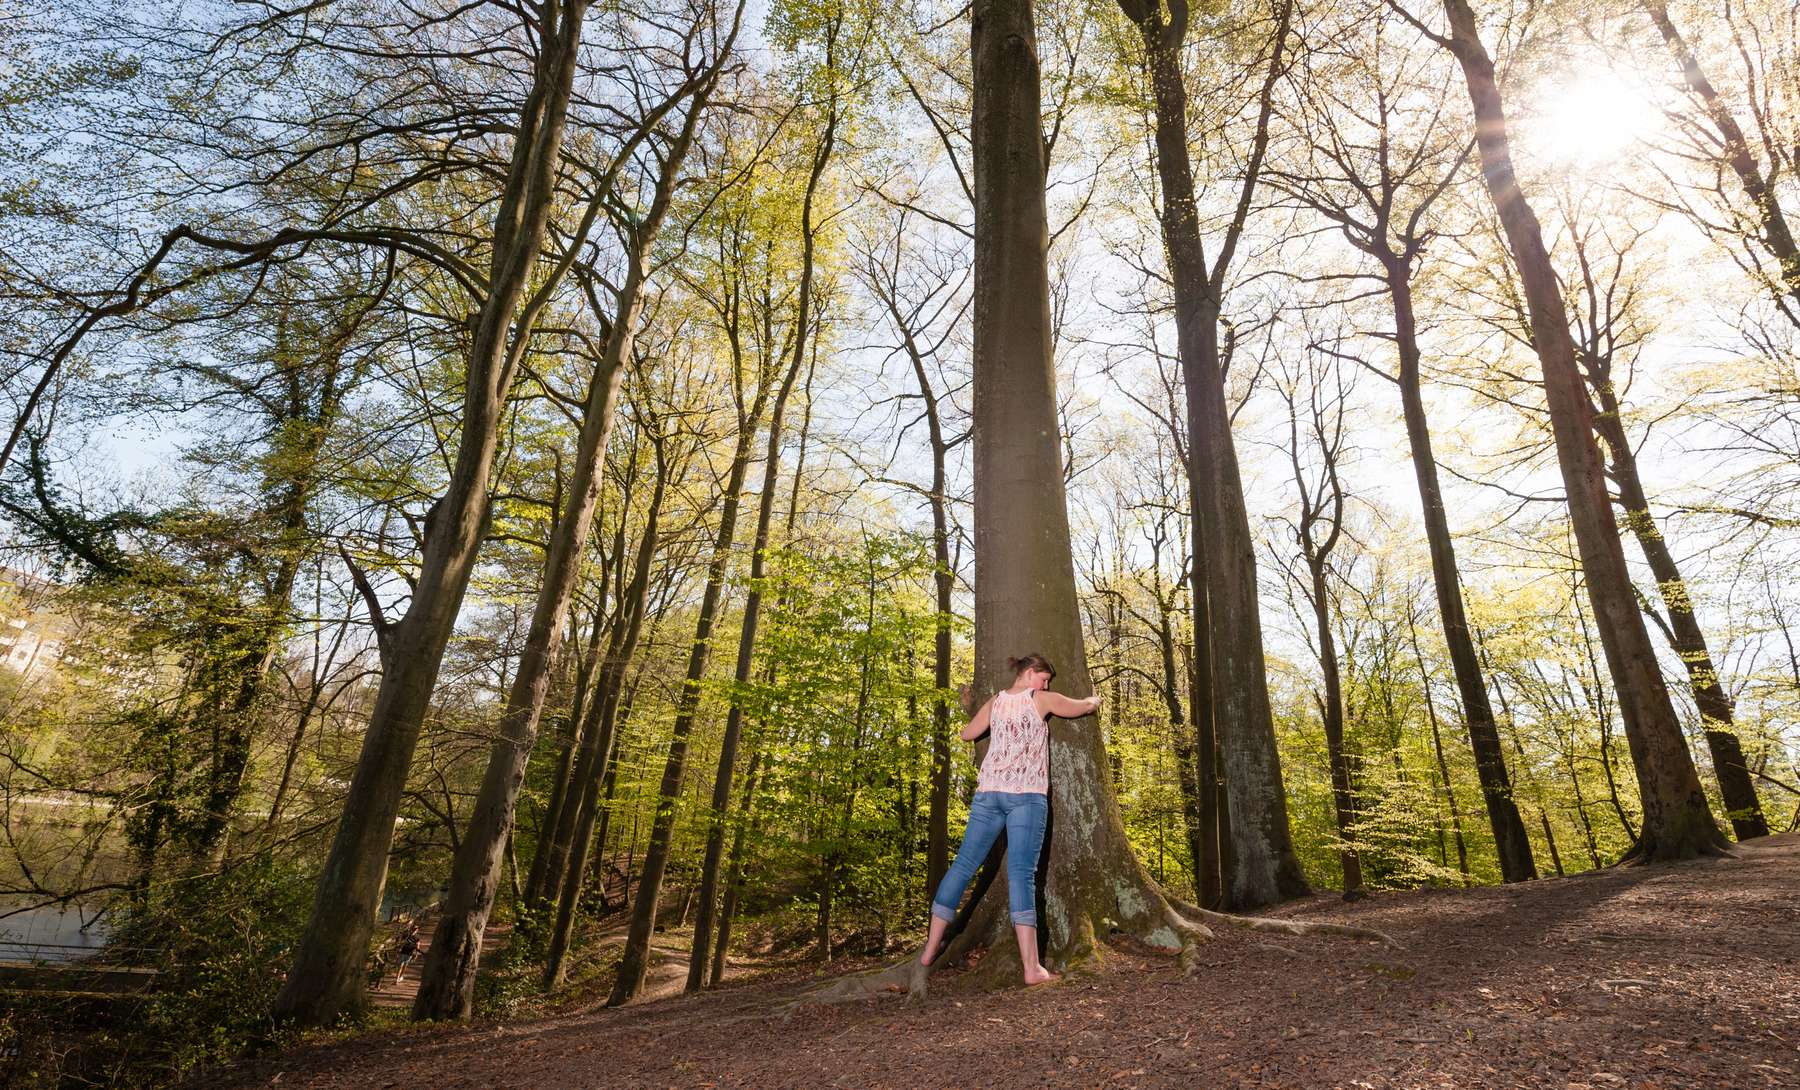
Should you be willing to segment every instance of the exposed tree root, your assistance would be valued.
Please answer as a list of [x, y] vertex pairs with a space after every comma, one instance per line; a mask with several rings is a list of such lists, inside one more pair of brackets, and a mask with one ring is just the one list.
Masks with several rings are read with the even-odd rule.
[[[998, 988], [1017, 981], [1019, 963], [1004, 913], [976, 909], [966, 926], [952, 933], [932, 966], [921, 965], [916, 954], [889, 965], [846, 975], [804, 992], [781, 1009], [789, 1016], [805, 1006], [854, 1002], [885, 993], [904, 993], [910, 1001], [921, 1001], [927, 996], [929, 975], [939, 966], [958, 963], [979, 949], [987, 951], [973, 972], [985, 987]], [[1179, 939], [1180, 947], [1170, 947], [1141, 936], [1151, 948], [1173, 955], [1184, 974], [1195, 972], [1198, 945], [1214, 940], [1216, 934], [1201, 921], [1255, 931], [1296, 936], [1328, 935], [1366, 940], [1397, 949], [1400, 944], [1379, 930], [1332, 923], [1280, 920], [1216, 912], [1164, 895], [1162, 920]], [[1079, 972], [1092, 967], [1100, 960], [1091, 932], [1070, 944], [1070, 955], [1053, 968], [1060, 972]], [[1298, 957], [1297, 952], [1276, 947], [1286, 954]]]
[[1673, 862], [1696, 858], [1734, 858], [1730, 843], [1716, 828], [1711, 834], [1680, 842], [1673, 846], [1657, 842], [1646, 836], [1640, 836], [1613, 866], [1620, 867], [1632, 867], [1664, 862]]
[[1299, 936], [1328, 935], [1361, 939], [1376, 942], [1391, 948], [1399, 948], [1400, 944], [1379, 930], [1325, 922], [1295, 921], [1229, 914], [1205, 909], [1165, 895], [1172, 910], [1190, 919], [1264, 932]]

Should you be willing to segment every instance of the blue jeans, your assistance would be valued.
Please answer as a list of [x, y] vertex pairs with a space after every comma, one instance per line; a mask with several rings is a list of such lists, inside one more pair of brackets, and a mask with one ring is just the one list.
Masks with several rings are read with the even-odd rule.
[[953, 862], [940, 883], [932, 904], [932, 915], [954, 922], [959, 901], [1002, 830], [1007, 834], [1007, 869], [1011, 918], [1014, 925], [1037, 926], [1036, 901], [1036, 872], [1048, 818], [1048, 802], [1046, 794], [981, 791], [974, 794], [963, 841]]

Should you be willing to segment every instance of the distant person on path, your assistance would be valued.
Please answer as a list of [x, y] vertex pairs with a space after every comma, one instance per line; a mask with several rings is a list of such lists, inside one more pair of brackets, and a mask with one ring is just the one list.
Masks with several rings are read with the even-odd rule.
[[417, 919], [410, 920], [398, 941], [398, 971], [396, 975], [396, 985], [403, 980], [405, 970], [418, 953], [420, 948], [420, 925]]
[[1043, 655], [1035, 653], [1007, 660], [1016, 677], [1010, 687], [985, 702], [959, 735], [968, 742], [992, 731], [992, 740], [983, 760], [962, 844], [934, 895], [928, 940], [919, 958], [928, 967], [939, 954], [948, 925], [955, 919], [958, 903], [1002, 830], [1006, 833], [1009, 904], [1027, 986], [1048, 983], [1059, 978], [1041, 966], [1037, 938], [1036, 873], [1048, 819], [1049, 734], [1046, 717], [1078, 718], [1092, 713], [1101, 705], [1099, 695], [1077, 700], [1046, 690], [1056, 672]]

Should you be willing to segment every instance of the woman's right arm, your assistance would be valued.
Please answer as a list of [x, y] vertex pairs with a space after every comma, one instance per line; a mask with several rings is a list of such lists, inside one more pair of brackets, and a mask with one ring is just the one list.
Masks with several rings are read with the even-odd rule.
[[959, 734], [963, 741], [973, 741], [987, 733], [990, 727], [990, 716], [992, 701], [991, 697], [981, 707]]
[[1097, 710], [1101, 702], [1099, 694], [1078, 700], [1047, 690], [1041, 690], [1038, 695], [1040, 712], [1066, 719], [1074, 719], [1083, 717]]

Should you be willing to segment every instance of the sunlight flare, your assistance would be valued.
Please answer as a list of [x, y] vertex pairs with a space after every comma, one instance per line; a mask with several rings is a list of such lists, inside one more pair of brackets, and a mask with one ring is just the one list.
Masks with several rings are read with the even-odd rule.
[[1579, 170], [1589, 170], [1609, 165], [1634, 144], [1664, 129], [1666, 120], [1651, 102], [1649, 87], [1625, 81], [1615, 74], [1601, 71], [1585, 73], [1573, 72], [1548, 85], [1536, 98], [1535, 116], [1531, 121], [1528, 138], [1543, 158], [1559, 166]]

